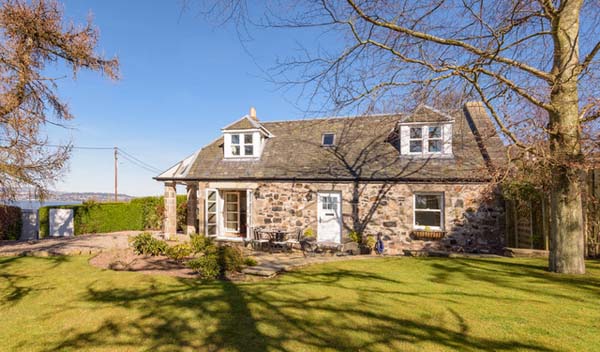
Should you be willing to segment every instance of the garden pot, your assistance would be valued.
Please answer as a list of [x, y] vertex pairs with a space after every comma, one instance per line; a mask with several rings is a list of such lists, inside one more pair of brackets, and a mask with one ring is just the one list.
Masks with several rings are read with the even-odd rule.
[[444, 238], [446, 234], [446, 232], [442, 231], [412, 231], [410, 236], [416, 239], [431, 240], [438, 240]]
[[359, 251], [361, 255], [367, 255], [372, 253], [372, 249], [370, 247], [362, 245], [359, 245]]

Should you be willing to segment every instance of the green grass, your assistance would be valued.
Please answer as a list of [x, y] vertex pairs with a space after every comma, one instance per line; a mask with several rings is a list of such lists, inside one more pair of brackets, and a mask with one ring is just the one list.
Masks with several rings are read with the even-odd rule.
[[547, 273], [542, 260], [438, 259], [393, 258], [340, 262], [314, 266], [270, 280], [251, 283], [212, 282], [100, 270], [89, 266], [86, 257], [24, 258], [0, 258], [0, 350], [49, 351], [90, 350], [98, 351], [141, 350], [164, 351], [194, 350], [207, 351], [325, 351], [329, 350], [396, 351], [494, 350], [499, 351], [596, 351], [600, 350], [600, 261], [589, 261], [586, 276], [563, 276]]

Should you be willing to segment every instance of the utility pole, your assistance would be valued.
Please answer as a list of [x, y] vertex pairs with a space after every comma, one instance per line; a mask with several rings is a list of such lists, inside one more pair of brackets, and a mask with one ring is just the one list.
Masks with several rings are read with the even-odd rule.
[[118, 169], [117, 164], [118, 158], [117, 153], [118, 155], [118, 149], [115, 145], [114, 150], [114, 201], [117, 202], [118, 200]]

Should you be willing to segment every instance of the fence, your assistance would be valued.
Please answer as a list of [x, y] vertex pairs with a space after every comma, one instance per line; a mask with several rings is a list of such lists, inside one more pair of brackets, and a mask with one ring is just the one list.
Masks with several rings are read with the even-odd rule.
[[[537, 199], [523, 200], [506, 200], [506, 242], [508, 247], [549, 250], [549, 245], [551, 213], [549, 196]], [[583, 195], [584, 221], [584, 229], [586, 248], [586, 255], [590, 257], [600, 257], [600, 170], [596, 169], [589, 172], [586, 177], [586, 189]]]

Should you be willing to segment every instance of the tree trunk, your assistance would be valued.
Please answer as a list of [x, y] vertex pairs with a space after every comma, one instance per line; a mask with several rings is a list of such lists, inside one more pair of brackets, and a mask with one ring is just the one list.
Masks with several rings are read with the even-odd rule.
[[585, 274], [583, 220], [583, 213], [581, 193], [582, 189], [579, 164], [582, 160], [581, 143], [581, 126], [579, 121], [578, 90], [579, 64], [579, 49], [578, 45], [580, 1], [570, 1], [566, 0], [562, 11], [553, 21], [554, 56], [553, 69], [554, 81], [551, 86], [551, 104], [554, 110], [550, 112], [550, 143], [553, 165], [553, 178], [551, 194], [552, 219], [549, 270], [560, 273]]

